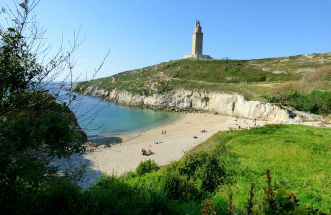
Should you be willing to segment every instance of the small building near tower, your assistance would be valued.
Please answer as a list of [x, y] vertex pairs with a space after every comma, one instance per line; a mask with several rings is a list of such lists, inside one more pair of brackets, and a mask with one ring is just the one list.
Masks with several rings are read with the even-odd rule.
[[203, 34], [201, 25], [199, 21], [197, 19], [196, 22], [192, 38], [192, 54], [190, 55], [185, 55], [184, 58], [187, 59], [213, 59], [208, 55], [204, 55], [203, 52]]

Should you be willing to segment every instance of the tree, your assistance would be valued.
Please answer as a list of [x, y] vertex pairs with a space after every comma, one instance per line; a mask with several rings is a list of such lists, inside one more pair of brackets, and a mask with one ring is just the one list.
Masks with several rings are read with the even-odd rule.
[[46, 50], [42, 50], [42, 36], [44, 32], [38, 29], [35, 19], [31, 13], [39, 1], [23, 0], [14, 11], [10, 9], [2, 10], [1, 16], [7, 15], [10, 21], [7, 26], [0, 25], [0, 204], [3, 211], [15, 211], [15, 204], [26, 201], [33, 193], [37, 192], [41, 185], [57, 176], [56, 170], [48, 165], [53, 156], [64, 157], [76, 152], [81, 153], [85, 151], [82, 143], [86, 141], [86, 136], [80, 129], [74, 114], [70, 110], [67, 103], [59, 103], [43, 86], [54, 79], [60, 71], [72, 71], [71, 55], [78, 46], [75, 39], [74, 44], [69, 51], [60, 50], [45, 65], [39, 62], [41, 52], [45, 54]]

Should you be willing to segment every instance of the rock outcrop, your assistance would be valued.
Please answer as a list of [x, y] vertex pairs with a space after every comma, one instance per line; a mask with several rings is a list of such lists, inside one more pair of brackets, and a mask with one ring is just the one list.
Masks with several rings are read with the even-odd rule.
[[289, 112], [275, 105], [258, 101], [247, 101], [243, 96], [236, 94], [231, 94], [211, 92], [197, 91], [186, 90], [182, 89], [169, 91], [162, 94], [156, 94], [148, 96], [134, 94], [126, 91], [115, 90], [109, 91], [92, 87], [88, 87], [82, 92], [87, 95], [102, 97], [106, 100], [130, 106], [145, 107], [156, 109], [176, 111], [202, 111], [221, 114], [243, 118], [272, 121], [277, 122], [286, 122], [290, 121]]

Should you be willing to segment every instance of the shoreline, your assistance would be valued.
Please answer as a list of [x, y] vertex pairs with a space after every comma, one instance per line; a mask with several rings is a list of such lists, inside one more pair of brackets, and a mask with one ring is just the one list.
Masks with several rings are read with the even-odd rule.
[[[115, 175], [119, 176], [130, 171], [134, 171], [139, 163], [145, 160], [152, 159], [160, 166], [166, 165], [181, 158], [189, 151], [212, 136], [219, 131], [227, 131], [231, 129], [240, 130], [264, 126], [268, 124], [274, 124], [274, 122], [266, 121], [256, 121], [256, 127], [253, 120], [206, 113], [186, 113], [176, 120], [159, 127], [150, 129], [137, 135], [132, 133], [123, 135], [115, 138], [121, 138], [124, 140], [122, 143], [110, 145], [102, 144], [92, 146], [87, 143], [87, 149], [85, 154], [81, 156], [77, 155], [63, 161], [64, 166], [70, 167], [73, 164], [78, 167], [88, 167], [82, 177], [78, 182], [82, 188], [87, 188], [95, 183], [103, 174], [108, 176]], [[321, 127], [319, 121], [311, 121], [302, 123], [291, 123], [298, 124], [309, 126]], [[140, 155], [143, 148], [147, 150], [150, 149], [154, 153], [149, 156]], [[331, 128], [331, 124], [327, 124], [325, 128]], [[165, 129], [167, 133], [162, 135]], [[158, 145], [153, 143], [158, 141]], [[200, 131], [206, 130], [205, 133]]]
[[186, 113], [178, 113], [178, 116], [170, 121], [166, 122], [159, 123], [155, 125], [138, 130], [124, 132], [116, 133], [111, 133], [99, 135], [90, 135], [93, 136], [100, 136], [95, 139], [91, 139], [87, 141], [87, 143], [99, 145], [106, 144], [114, 145], [124, 143], [142, 135], [147, 132], [156, 129], [164, 127], [170, 125], [175, 124], [177, 121], [182, 119]]
[[[120, 175], [135, 170], [138, 164], [142, 161], [150, 159], [155, 160], [160, 166], [168, 164], [181, 158], [185, 153], [206, 140], [219, 131], [225, 131], [231, 129], [237, 129], [239, 128], [244, 129], [255, 126], [253, 120], [247, 119], [236, 119], [235, 117], [205, 113], [187, 113], [182, 115], [179, 119], [156, 128], [152, 128], [144, 132], [133, 134], [127, 134], [119, 136], [124, 142], [116, 144], [106, 147], [97, 147], [95, 150], [83, 156], [93, 164], [93, 169], [100, 171], [108, 175]], [[153, 154], [149, 156], [141, 155], [141, 149], [151, 150]], [[266, 121], [257, 121], [256, 124], [262, 126], [270, 123]], [[167, 134], [162, 134], [164, 130]], [[205, 130], [207, 132], [201, 132]]]

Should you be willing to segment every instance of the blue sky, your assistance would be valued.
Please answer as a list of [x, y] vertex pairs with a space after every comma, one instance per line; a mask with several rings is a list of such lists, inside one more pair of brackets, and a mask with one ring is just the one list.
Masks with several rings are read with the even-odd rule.
[[[102, 60], [104, 55], [110, 50], [110, 55], [97, 77], [109, 76], [115, 73], [180, 58], [191, 52], [191, 40], [194, 24], [197, 17], [201, 22], [204, 34], [204, 53], [216, 58], [228, 57], [234, 59], [244, 59], [261, 58], [331, 51], [331, 0], [219, 0], [94, 0], [42, 0], [35, 11], [41, 25], [47, 29], [47, 41], [55, 50], [62, 36], [69, 41], [72, 37], [74, 31], [80, 29], [80, 39], [84, 41], [76, 54], [77, 63], [74, 74], [84, 73], [80, 79], [85, 79], [85, 71], [88, 71], [88, 78], [92, 78], [93, 68], [97, 67]], [[1, 5], [9, 4], [13, 0], [2, 0]]]

